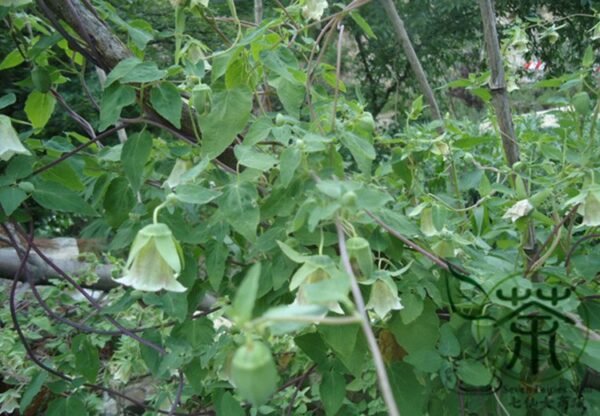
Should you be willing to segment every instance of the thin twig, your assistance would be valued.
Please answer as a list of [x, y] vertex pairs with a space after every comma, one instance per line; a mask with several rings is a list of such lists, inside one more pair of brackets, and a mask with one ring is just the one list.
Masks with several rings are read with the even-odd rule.
[[[371, 211], [367, 210], [365, 212], [379, 224], [383, 228], [393, 236], [401, 241], [410, 248], [420, 253], [426, 257], [438, 266], [447, 271], [449, 271], [449, 267], [446, 261], [442, 259], [436, 255], [428, 251], [395, 230], [378, 217], [374, 215]], [[456, 265], [451, 266], [462, 273], [467, 274], [469, 273], [466, 270], [460, 266]]]
[[184, 378], [183, 374], [181, 370], [178, 370], [178, 380], [179, 378], [178, 387], [176, 393], [175, 398], [168, 414], [170, 416], [174, 415], [179, 404], [180, 403], [184, 385]]
[[344, 231], [340, 219], [336, 219], [336, 225], [341, 259], [346, 273], [350, 276], [351, 289], [356, 307], [361, 319], [361, 326], [369, 347], [374, 362], [381, 394], [386, 405], [390, 416], [400, 416], [394, 397], [381, 353], [372, 329], [369, 322], [369, 318], [366, 309], [364, 300], [350, 261], [346, 246]]
[[[59, 267], [39, 249], [39, 248], [32, 240], [31, 247], [35, 253], [64, 279], [69, 283], [80, 293], [85, 297], [88, 301], [98, 312], [102, 312], [102, 306], [96, 302], [94, 298], [74, 280]], [[135, 333], [121, 325], [121, 324], [109, 315], [104, 315], [104, 318], [108, 320], [111, 324], [120, 330], [123, 334], [156, 351], [163, 356], [167, 352], [160, 346], [135, 334]]]
[[331, 130], [335, 131], [336, 124], [337, 106], [339, 94], [339, 88], [341, 73], [341, 65], [342, 51], [343, 41], [344, 25], [340, 23], [339, 27], [339, 31], [337, 47], [336, 72], [336, 80], [334, 92], [333, 110], [332, 119], [332, 123]]
[[533, 267], [537, 260], [541, 254], [554, 238], [555, 236], [569, 219], [576, 213], [579, 206], [579, 204], [575, 204], [569, 211], [558, 224], [555, 225], [551, 233], [542, 245], [537, 252], [536, 258], [534, 258], [535, 262], [528, 267], [525, 274], [529, 274], [530, 271]]
[[295, 387], [295, 389], [288, 406], [286, 414], [287, 416], [291, 416], [292, 414], [294, 404], [298, 393], [304, 383], [310, 374], [316, 367], [316, 365], [314, 365], [300, 377], [296, 383], [294, 383]]
[[94, 130], [90, 123], [83, 117], [79, 115], [76, 111], [72, 109], [63, 97], [53, 87], [49, 90], [59, 103], [66, 111], [69, 116], [83, 128], [85, 132], [89, 135], [91, 139], [95, 139], [96, 135]]
[[103, 139], [113, 134], [119, 130], [125, 128], [125, 125], [119, 125], [108, 130], [98, 135], [94, 138], [89, 141], [78, 146], [74, 149], [70, 151], [65, 153], [55, 160], [37, 169], [30, 174], [29, 177], [34, 176], [47, 170], [55, 166], [94, 143]]

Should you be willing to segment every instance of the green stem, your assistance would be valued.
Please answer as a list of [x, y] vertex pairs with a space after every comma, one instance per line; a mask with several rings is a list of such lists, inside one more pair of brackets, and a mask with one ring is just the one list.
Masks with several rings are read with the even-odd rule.
[[169, 201], [164, 201], [164, 202], [160, 204], [154, 209], [153, 216], [153, 223], [156, 224], [158, 223], [158, 217], [159, 211], [163, 208], [167, 206], [168, 202]]

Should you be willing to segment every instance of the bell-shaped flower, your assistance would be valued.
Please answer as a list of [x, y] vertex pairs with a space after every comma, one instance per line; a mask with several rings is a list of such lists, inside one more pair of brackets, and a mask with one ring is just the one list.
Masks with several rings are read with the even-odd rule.
[[566, 206], [577, 204], [580, 204], [577, 212], [583, 216], [582, 225], [593, 227], [594, 226], [600, 226], [600, 185], [595, 185], [595, 184], [586, 188], [578, 195], [565, 203]]
[[176, 280], [181, 270], [181, 262], [180, 249], [167, 225], [159, 223], [146, 226], [139, 231], [131, 247], [126, 266], [127, 270], [125, 276], [115, 281], [141, 291], [158, 291], [162, 289], [175, 292], [183, 292], [187, 289]]
[[163, 184], [163, 187], [167, 187], [171, 189], [176, 187], [182, 183], [182, 177], [185, 173], [189, 171], [192, 166], [191, 162], [180, 159], [177, 159], [174, 166], [170, 172], [169, 176]]
[[528, 215], [534, 208], [534, 207], [528, 199], [524, 199], [517, 202], [511, 207], [505, 213], [502, 218], [505, 219], [511, 219], [512, 223], [521, 218]]
[[14, 128], [13, 128], [9, 117], [0, 114], [0, 160], [8, 161], [11, 158], [16, 154], [32, 155], [24, 146], [21, 142]]
[[399, 310], [403, 308], [399, 299], [397, 286], [389, 276], [385, 275], [380, 275], [378, 279], [373, 284], [369, 300], [366, 306], [369, 309], [373, 309], [376, 314], [382, 319], [386, 316], [386, 314], [392, 310]]
[[327, 0], [306, 0], [305, 6], [303, 6], [302, 11], [303, 16], [308, 20], [320, 20], [325, 10], [328, 6]]

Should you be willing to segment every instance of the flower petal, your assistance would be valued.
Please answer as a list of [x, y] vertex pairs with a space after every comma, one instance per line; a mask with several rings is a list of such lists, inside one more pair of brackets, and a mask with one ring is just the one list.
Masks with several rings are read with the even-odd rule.
[[10, 118], [4, 115], [0, 115], [0, 160], [8, 161], [10, 159], [16, 154], [32, 155], [24, 146], [21, 142], [15, 130], [12, 126]]

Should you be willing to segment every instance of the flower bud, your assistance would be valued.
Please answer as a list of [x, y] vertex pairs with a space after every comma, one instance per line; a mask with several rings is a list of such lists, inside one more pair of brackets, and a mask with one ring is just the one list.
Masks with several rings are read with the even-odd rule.
[[210, 86], [201, 83], [195, 86], [192, 90], [192, 102], [199, 114], [205, 114], [209, 112], [210, 108], [212, 90], [211, 90]]
[[585, 92], [583, 91], [576, 94], [572, 97], [572, 103], [574, 108], [577, 113], [584, 116], [590, 114], [592, 107], [590, 96]]
[[124, 277], [115, 280], [120, 283], [138, 290], [155, 292], [162, 289], [175, 292], [183, 292], [187, 289], [176, 280], [181, 270], [180, 249], [167, 225], [160, 223], [148, 225], [139, 231], [131, 247], [126, 265], [127, 271]]
[[342, 199], [341, 201], [343, 206], [348, 207], [355, 207], [356, 205], [357, 200], [357, 196], [355, 192], [353, 191], [348, 191], [343, 194]]
[[359, 280], [369, 279], [373, 271], [373, 258], [369, 242], [365, 239], [361, 237], [353, 237], [346, 241], [347, 250], [351, 261], [357, 265], [360, 272]]
[[259, 341], [252, 341], [237, 349], [232, 360], [231, 376], [231, 380], [240, 396], [255, 406], [265, 403], [276, 390], [278, 378], [277, 369], [270, 350], [265, 344]]

